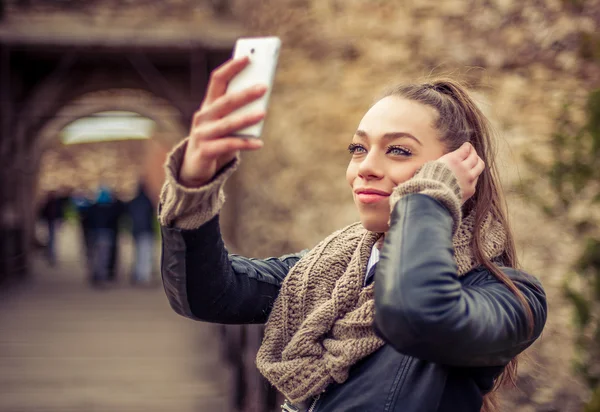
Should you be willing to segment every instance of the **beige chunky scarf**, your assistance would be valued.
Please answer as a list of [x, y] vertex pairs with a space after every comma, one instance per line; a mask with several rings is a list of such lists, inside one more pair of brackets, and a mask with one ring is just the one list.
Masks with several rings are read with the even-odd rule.
[[[359, 222], [332, 234], [304, 256], [291, 270], [284, 281], [267, 323], [263, 342], [257, 355], [257, 366], [262, 374], [293, 403], [301, 402], [324, 391], [329, 384], [334, 382], [341, 383], [347, 379], [350, 367], [358, 361], [379, 349], [385, 343], [375, 333], [372, 327], [374, 320], [374, 284], [364, 287], [365, 270], [373, 246], [381, 235], [365, 230]], [[458, 274], [462, 276], [478, 265], [471, 251], [471, 242], [475, 218], [468, 216], [461, 224], [453, 238]], [[506, 235], [499, 223], [488, 217], [483, 224], [484, 253], [491, 259], [500, 256], [504, 250]]]

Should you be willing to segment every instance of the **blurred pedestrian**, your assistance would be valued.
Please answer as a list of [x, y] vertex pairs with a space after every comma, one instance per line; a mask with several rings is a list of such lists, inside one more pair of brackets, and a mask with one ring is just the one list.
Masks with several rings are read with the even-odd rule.
[[92, 284], [99, 285], [108, 281], [112, 281], [116, 280], [116, 269], [118, 258], [118, 237], [119, 223], [122, 212], [122, 202], [114, 196], [112, 191], [107, 186], [101, 186], [95, 203], [90, 210], [91, 223], [93, 227], [93, 261]]
[[88, 270], [91, 270], [92, 266], [93, 234], [93, 230], [91, 212], [94, 202], [91, 197], [82, 191], [75, 191], [71, 198], [72, 203], [77, 211], [81, 234], [84, 256]]
[[57, 233], [60, 227], [61, 222], [64, 217], [64, 198], [60, 196], [57, 191], [52, 190], [47, 193], [44, 201], [41, 207], [40, 213], [40, 217], [45, 221], [47, 229], [46, 257], [50, 266], [55, 266], [57, 263]]
[[132, 284], [151, 284], [154, 258], [154, 243], [155, 239], [154, 230], [154, 224], [156, 220], [154, 205], [149, 197], [144, 182], [138, 184], [137, 195], [127, 204], [127, 208], [131, 221], [131, 229], [135, 244], [135, 255], [131, 278]]

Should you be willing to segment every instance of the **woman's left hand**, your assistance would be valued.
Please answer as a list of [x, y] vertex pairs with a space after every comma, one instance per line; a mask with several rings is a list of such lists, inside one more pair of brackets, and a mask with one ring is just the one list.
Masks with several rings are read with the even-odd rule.
[[445, 155], [439, 158], [439, 161], [443, 162], [449, 167], [456, 177], [461, 190], [463, 204], [474, 195], [478, 179], [485, 168], [485, 163], [478, 155], [473, 146], [467, 142], [456, 150]]

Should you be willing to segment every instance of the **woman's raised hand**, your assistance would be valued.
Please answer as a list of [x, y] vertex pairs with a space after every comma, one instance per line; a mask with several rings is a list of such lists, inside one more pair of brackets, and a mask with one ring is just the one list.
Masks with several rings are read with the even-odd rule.
[[454, 151], [442, 156], [439, 160], [447, 165], [452, 171], [456, 177], [462, 193], [462, 203], [465, 202], [474, 195], [478, 179], [485, 168], [485, 163], [479, 156], [473, 146], [467, 142]]
[[261, 148], [263, 144], [261, 140], [253, 138], [248, 139], [229, 136], [235, 131], [257, 123], [263, 119], [266, 114], [262, 111], [254, 113], [241, 115], [229, 115], [235, 110], [259, 98], [267, 91], [267, 87], [263, 85], [258, 85], [237, 93], [225, 94], [229, 81], [245, 68], [250, 61], [246, 58], [229, 60], [211, 73], [207, 92], [199, 110], [194, 115], [187, 146], [179, 175], [179, 181], [186, 187], [199, 187], [209, 182], [221, 168], [234, 159], [240, 150], [255, 150]]

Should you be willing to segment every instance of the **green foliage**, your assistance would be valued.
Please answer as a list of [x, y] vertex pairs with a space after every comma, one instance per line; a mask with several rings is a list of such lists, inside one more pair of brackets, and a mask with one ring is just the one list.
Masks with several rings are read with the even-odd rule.
[[575, 312], [577, 323], [580, 328], [584, 328], [589, 323], [591, 316], [591, 311], [590, 306], [584, 295], [573, 288], [567, 283], [564, 286], [565, 294], [575, 307]]
[[[600, 412], [600, 337], [600, 223], [598, 213], [594, 213], [600, 202], [600, 89], [590, 92], [585, 109], [586, 119], [583, 125], [578, 125], [571, 119], [569, 106], [565, 106], [549, 143], [550, 156], [543, 159], [536, 155], [529, 154], [524, 158], [536, 173], [536, 179], [523, 184], [521, 188], [529, 201], [538, 206], [540, 210], [560, 223], [562, 227], [580, 239], [582, 246], [577, 259], [572, 264], [573, 272], [564, 283], [564, 294], [574, 307], [577, 336], [577, 358], [574, 366], [588, 384], [593, 393], [592, 398], [586, 407], [584, 412]], [[540, 192], [545, 182], [552, 195]], [[600, 54], [600, 37], [597, 44]]]

